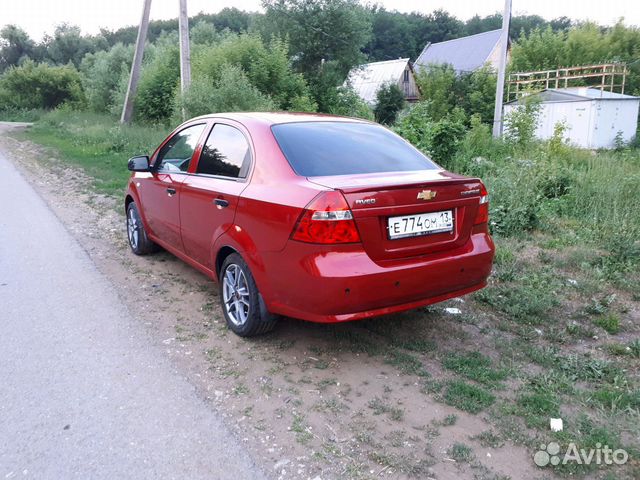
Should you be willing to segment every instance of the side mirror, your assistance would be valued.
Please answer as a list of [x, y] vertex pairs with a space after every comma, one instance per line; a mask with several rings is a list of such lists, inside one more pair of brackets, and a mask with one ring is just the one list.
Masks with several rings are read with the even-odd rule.
[[128, 164], [128, 170], [135, 172], [150, 172], [149, 161], [149, 156], [145, 155], [143, 156], [136, 156], [129, 159]]

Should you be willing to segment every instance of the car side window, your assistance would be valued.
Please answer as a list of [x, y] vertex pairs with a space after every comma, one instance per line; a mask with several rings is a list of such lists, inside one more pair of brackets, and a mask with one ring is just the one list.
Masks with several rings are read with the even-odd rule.
[[239, 129], [223, 124], [216, 124], [213, 128], [201, 152], [196, 171], [196, 173], [236, 178], [243, 178], [247, 175], [251, 162], [251, 151], [245, 135]]
[[173, 172], [186, 172], [189, 167], [190, 161], [196, 148], [199, 138], [207, 124], [198, 124], [186, 128], [180, 131], [168, 140], [158, 153], [155, 163], [158, 171]]

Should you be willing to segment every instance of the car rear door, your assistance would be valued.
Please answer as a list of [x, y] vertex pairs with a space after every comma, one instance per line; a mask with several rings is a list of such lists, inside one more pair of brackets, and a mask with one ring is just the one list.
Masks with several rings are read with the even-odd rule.
[[186, 254], [194, 260], [209, 269], [214, 269], [212, 247], [215, 240], [233, 224], [236, 209], [241, 192], [246, 188], [249, 174], [252, 164], [253, 153], [248, 133], [241, 125], [228, 121], [215, 121], [204, 143], [193, 170], [193, 174], [186, 177], [181, 186], [180, 214], [182, 239]]
[[182, 252], [183, 248], [180, 231], [179, 207], [181, 186], [186, 176], [192, 160], [198, 150], [199, 141], [206, 127], [206, 121], [185, 126], [172, 134], [161, 146], [157, 151], [152, 161], [153, 168], [149, 176], [140, 179], [137, 189], [146, 220], [151, 232], [162, 242], [170, 247]]

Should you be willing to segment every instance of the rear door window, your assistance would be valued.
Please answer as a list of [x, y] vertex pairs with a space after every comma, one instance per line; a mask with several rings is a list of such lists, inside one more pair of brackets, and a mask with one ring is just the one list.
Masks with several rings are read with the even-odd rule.
[[247, 140], [243, 133], [236, 128], [223, 124], [216, 124], [213, 128], [203, 147], [195, 173], [235, 178], [243, 178], [247, 175], [251, 162], [251, 151]]
[[295, 123], [279, 124], [272, 126], [272, 131], [281, 149], [294, 171], [299, 175], [307, 177], [428, 170], [439, 168], [435, 163], [399, 136], [376, 124], [349, 122], [301, 122]]

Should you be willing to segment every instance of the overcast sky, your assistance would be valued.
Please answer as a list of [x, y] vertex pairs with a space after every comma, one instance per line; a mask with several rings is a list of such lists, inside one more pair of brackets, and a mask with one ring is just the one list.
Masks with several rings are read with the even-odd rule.
[[[51, 33], [55, 25], [64, 22], [79, 25], [84, 33], [97, 33], [101, 27], [112, 29], [139, 23], [143, 0], [0, 0], [0, 26], [11, 23], [21, 26], [36, 40], [40, 40], [45, 33]], [[602, 24], [612, 24], [620, 17], [624, 17], [627, 24], [640, 25], [640, 3], [635, 0], [513, 0], [513, 14], [536, 14], [548, 19], [563, 16], [583, 20], [589, 19]], [[503, 0], [380, 0], [376, 2], [383, 5], [388, 9], [396, 9], [403, 12], [416, 11], [427, 13], [440, 8], [446, 10], [464, 21], [476, 14], [483, 16], [503, 10]], [[189, 15], [193, 15], [199, 12], [214, 13], [225, 7], [236, 7], [243, 10], [254, 11], [260, 10], [261, 0], [188, 0]], [[168, 19], [177, 17], [178, 0], [152, 0], [151, 19]]]

